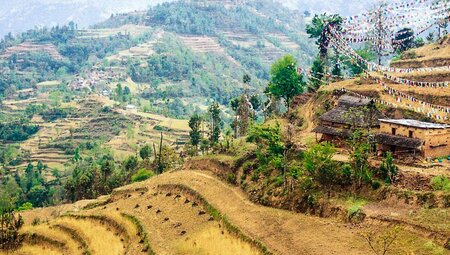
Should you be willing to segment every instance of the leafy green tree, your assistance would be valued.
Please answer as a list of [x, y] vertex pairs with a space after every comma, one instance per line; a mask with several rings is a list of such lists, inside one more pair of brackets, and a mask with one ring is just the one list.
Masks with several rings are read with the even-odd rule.
[[303, 157], [303, 165], [306, 171], [311, 175], [313, 179], [319, 183], [324, 187], [327, 187], [334, 184], [338, 176], [338, 168], [336, 162], [332, 159], [336, 152], [336, 149], [329, 143], [320, 143], [313, 146], [304, 152]]
[[[351, 74], [354, 76], [361, 74], [367, 67], [366, 65], [358, 62], [352, 59], [349, 60], [345, 62], [346, 65], [349, 69]], [[356, 52], [360, 57], [369, 62], [375, 60], [376, 56], [375, 52], [368, 46], [367, 45], [357, 50], [356, 51]]]
[[138, 163], [138, 158], [136, 156], [132, 155], [133, 156], [129, 156], [123, 163], [124, 168], [127, 172], [131, 172], [137, 167]]
[[121, 84], [119, 82], [116, 86], [115, 90], [116, 100], [120, 102], [124, 101], [123, 100], [123, 89]]
[[43, 160], [38, 160], [37, 167], [37, 171], [38, 169], [39, 173], [43, 173], [42, 172], [44, 168], [44, 165], [42, 161]]
[[154, 174], [152, 171], [144, 169], [139, 169], [131, 178], [132, 182], [140, 182], [148, 179], [155, 175]]
[[238, 103], [238, 108], [237, 106], [236, 111], [235, 118], [232, 124], [234, 128], [235, 132], [235, 137], [242, 136], [246, 135], [253, 119], [254, 119], [254, 112], [252, 109], [253, 107], [250, 101], [245, 93], [240, 96]]
[[327, 25], [333, 25], [336, 29], [340, 30], [343, 21], [342, 17], [336, 14], [334, 15], [328, 15], [325, 13], [318, 15], [316, 14], [313, 18], [310, 24], [307, 24], [306, 29], [307, 34], [309, 34], [311, 38], [315, 38], [317, 44], [319, 48], [319, 56], [323, 61], [327, 54], [329, 43], [327, 32]]
[[105, 160], [101, 163], [100, 168], [100, 169], [103, 175], [103, 181], [106, 182], [106, 180], [113, 172], [115, 167], [114, 162], [113, 160]]
[[139, 154], [142, 160], [144, 160], [148, 159], [151, 155], [153, 151], [152, 150], [151, 146], [147, 144], [141, 148], [139, 152]]
[[322, 61], [320, 57], [317, 57], [313, 62], [311, 69], [311, 74], [310, 85], [309, 87], [311, 91], [317, 91], [323, 83], [323, 81], [324, 75], [326, 71], [325, 68], [325, 64], [323, 60]]
[[27, 197], [30, 202], [34, 205], [38, 207], [40, 207], [44, 205], [48, 198], [48, 191], [44, 186], [40, 185], [34, 185], [27, 193]]
[[412, 29], [408, 28], [403, 28], [397, 32], [394, 41], [394, 48], [395, 48], [401, 52], [402, 52], [414, 47], [414, 32]]
[[252, 95], [249, 100], [251, 104], [254, 111], [259, 111], [262, 105], [262, 103], [261, 98], [257, 95]]
[[208, 111], [210, 116], [210, 121], [209, 125], [210, 133], [209, 138], [211, 145], [214, 145], [218, 143], [221, 133], [221, 128], [223, 124], [223, 123], [222, 119], [220, 115], [221, 114], [220, 105], [216, 102], [215, 102], [209, 107]]
[[258, 153], [258, 159], [262, 167], [269, 165], [280, 171], [284, 170], [283, 169], [283, 161], [285, 149], [285, 143], [283, 142], [281, 128], [278, 122], [274, 127], [269, 126], [257, 125], [252, 128], [249, 133], [247, 137], [247, 141], [256, 144], [258, 147], [257, 155]]
[[191, 145], [195, 147], [196, 151], [198, 150], [198, 146], [200, 143], [202, 138], [201, 129], [202, 118], [197, 114], [195, 114], [190, 118], [189, 122], [189, 126], [191, 130], [189, 133]]
[[351, 137], [348, 142], [350, 151], [350, 161], [352, 171], [351, 176], [354, 187], [354, 192], [362, 186], [363, 182], [370, 182], [372, 177], [371, 168], [370, 169], [369, 159], [371, 152], [371, 147], [366, 135], [360, 130], [357, 130], [352, 133]]
[[381, 176], [385, 181], [387, 183], [393, 183], [398, 173], [398, 169], [396, 165], [394, 164], [394, 160], [391, 152], [387, 152], [381, 164], [379, 169]]
[[298, 67], [297, 62], [292, 55], [286, 55], [277, 61], [273, 64], [270, 73], [270, 82], [266, 90], [277, 99], [281, 98], [284, 99], [287, 108], [289, 108], [291, 101], [293, 97], [302, 93], [305, 85], [302, 75], [298, 73]]

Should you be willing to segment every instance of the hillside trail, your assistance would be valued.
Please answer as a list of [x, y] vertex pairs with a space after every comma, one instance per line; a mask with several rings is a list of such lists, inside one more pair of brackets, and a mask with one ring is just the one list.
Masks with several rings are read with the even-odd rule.
[[190, 187], [200, 193], [210, 203], [229, 218], [232, 223], [236, 225], [248, 235], [263, 242], [276, 254], [369, 254], [370, 252], [363, 239], [358, 236], [355, 230], [347, 228], [344, 224], [338, 223], [330, 219], [323, 219], [287, 211], [258, 205], [250, 202], [239, 188], [227, 185], [209, 173], [195, 170], [182, 170], [161, 175], [140, 185], [151, 186], [161, 184], [182, 184]]
[[308, 100], [306, 104], [302, 106], [299, 112], [301, 113], [301, 117], [303, 118], [303, 124], [301, 132], [297, 133], [295, 137], [294, 138], [294, 142], [300, 146], [304, 145], [310, 141], [314, 141], [315, 137], [315, 135], [312, 131], [315, 126], [314, 123], [314, 117], [313, 119], [314, 111], [314, 103], [312, 100]]

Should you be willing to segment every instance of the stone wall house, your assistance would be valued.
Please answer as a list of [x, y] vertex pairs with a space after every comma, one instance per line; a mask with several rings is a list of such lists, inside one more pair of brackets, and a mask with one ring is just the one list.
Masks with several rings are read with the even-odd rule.
[[425, 122], [409, 119], [380, 119], [380, 132], [375, 135], [375, 140], [378, 144], [378, 151], [381, 152], [391, 151], [396, 155], [415, 155], [430, 158], [445, 157], [450, 155], [450, 125]]

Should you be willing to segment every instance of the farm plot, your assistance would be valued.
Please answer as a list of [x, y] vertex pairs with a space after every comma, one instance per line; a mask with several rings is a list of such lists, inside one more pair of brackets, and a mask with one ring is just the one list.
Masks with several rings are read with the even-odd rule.
[[[114, 55], [113, 55], [106, 58], [110, 61], [118, 60], [116, 61], [124, 61], [128, 59], [129, 58], [145, 60], [147, 58], [154, 54], [154, 47], [157, 42], [162, 38], [164, 34], [164, 30], [157, 30], [153, 36], [153, 38], [148, 41], [126, 50], [121, 51]], [[143, 62], [141, 63], [145, 64], [144, 60]]]
[[23, 42], [23, 43], [13, 46], [7, 48], [0, 54], [0, 58], [5, 58], [5, 59], [10, 57], [14, 54], [20, 54], [36, 52], [41, 52], [49, 54], [53, 59], [58, 60], [63, 60], [64, 58], [58, 51], [55, 45], [48, 43], [44, 44], [40, 44], [29, 42]]
[[87, 39], [94, 38], [106, 38], [110, 36], [118, 35], [119, 33], [123, 35], [129, 35], [135, 37], [143, 34], [150, 31], [151, 29], [150, 27], [138, 25], [125, 25], [117, 28], [103, 29], [92, 29], [78, 30], [79, 35], [78, 38], [82, 39], [89, 38]]

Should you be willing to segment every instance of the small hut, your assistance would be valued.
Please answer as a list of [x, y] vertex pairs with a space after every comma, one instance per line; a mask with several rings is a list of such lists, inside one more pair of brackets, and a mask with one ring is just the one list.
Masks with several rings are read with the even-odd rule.
[[[380, 125], [378, 119], [383, 118], [384, 117], [381, 112], [377, 110], [373, 101], [368, 99], [367, 99], [345, 95], [340, 97], [335, 107], [331, 110], [319, 117], [320, 122], [318, 126], [312, 131], [316, 133], [317, 140], [332, 142], [338, 146], [344, 145], [344, 141], [350, 137], [351, 131], [358, 128], [367, 129], [378, 129]], [[320, 139], [318, 139], [317, 135], [321, 135]]]

